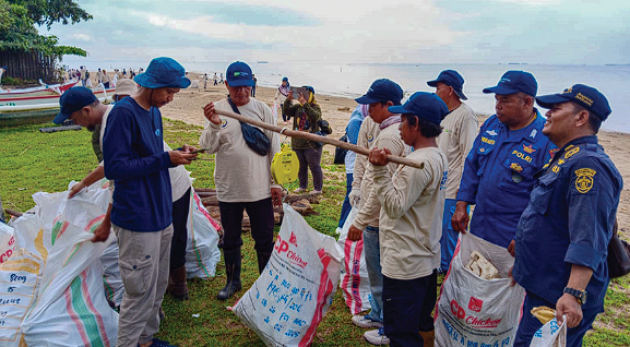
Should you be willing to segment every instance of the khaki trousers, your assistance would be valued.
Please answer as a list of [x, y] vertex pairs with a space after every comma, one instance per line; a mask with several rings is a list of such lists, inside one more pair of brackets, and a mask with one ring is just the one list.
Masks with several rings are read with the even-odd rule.
[[166, 229], [156, 232], [135, 232], [118, 227], [114, 225], [113, 228], [118, 238], [120, 272], [125, 291], [120, 307], [117, 347], [136, 347], [139, 343], [143, 344], [152, 340], [154, 334], [158, 332], [160, 323], [159, 312], [168, 283], [170, 250], [173, 226], [169, 225]]

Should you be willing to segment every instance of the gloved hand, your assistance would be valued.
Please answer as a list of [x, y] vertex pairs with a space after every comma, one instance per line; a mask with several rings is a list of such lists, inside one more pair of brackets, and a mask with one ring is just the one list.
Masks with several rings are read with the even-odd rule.
[[349, 202], [352, 207], [358, 207], [358, 206], [360, 199], [360, 195], [361, 195], [359, 190], [353, 189], [350, 193], [348, 199], [349, 197]]

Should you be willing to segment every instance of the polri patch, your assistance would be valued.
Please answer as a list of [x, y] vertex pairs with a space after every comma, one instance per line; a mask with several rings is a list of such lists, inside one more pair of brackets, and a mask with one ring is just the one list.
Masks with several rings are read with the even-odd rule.
[[577, 177], [575, 182], [576, 188], [578, 192], [583, 194], [588, 192], [592, 189], [594, 182], [594, 176], [597, 172], [595, 170], [588, 168], [583, 168], [575, 171]]

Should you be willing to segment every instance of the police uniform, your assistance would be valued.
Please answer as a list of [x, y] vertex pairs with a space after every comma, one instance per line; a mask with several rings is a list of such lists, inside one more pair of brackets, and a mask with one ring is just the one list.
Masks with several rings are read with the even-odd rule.
[[[536, 174], [537, 181], [531, 195], [531, 199], [520, 220], [516, 236], [516, 257], [513, 272], [514, 278], [527, 292], [526, 308], [524, 312], [529, 312], [532, 307], [544, 305], [553, 308], [561, 296], [570, 276], [572, 263], [593, 269], [593, 275], [586, 288], [587, 300], [583, 307], [584, 318], [579, 326], [569, 330], [568, 345], [573, 345], [571, 339], [581, 338], [590, 327], [597, 314], [603, 311], [603, 304], [608, 284], [607, 247], [611, 238], [623, 182], [618, 170], [599, 144], [596, 136], [587, 136], [572, 141], [559, 151], [554, 159]], [[518, 336], [522, 339], [531, 337], [542, 326], [536, 319], [525, 313]]]
[[457, 200], [476, 205], [470, 225], [470, 232], [483, 239], [503, 247], [507, 248], [514, 237], [519, 219], [529, 200], [529, 196], [534, 184], [534, 175], [549, 159], [556, 148], [542, 132], [546, 119], [535, 109], [536, 115], [534, 120], [523, 129], [512, 131], [494, 115], [483, 124], [471, 150], [466, 160]]

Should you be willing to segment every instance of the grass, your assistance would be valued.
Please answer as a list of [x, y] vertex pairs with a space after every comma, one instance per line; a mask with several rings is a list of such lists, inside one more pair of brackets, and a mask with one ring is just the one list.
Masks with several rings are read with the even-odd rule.
[[[35, 205], [30, 196], [37, 191], [53, 192], [66, 190], [70, 180], [80, 180], [98, 164], [90, 144], [91, 133], [84, 130], [44, 134], [39, 132], [38, 128], [53, 125], [41, 124], [0, 129], [0, 159], [0, 195], [5, 208], [24, 212]], [[177, 302], [167, 295], [163, 305], [167, 317], [161, 326], [159, 337], [181, 346], [264, 346], [256, 334], [242, 323], [226, 306], [233, 305], [245, 291], [238, 292], [235, 298], [226, 302], [217, 301], [215, 296], [225, 283], [225, 270], [222, 262], [218, 264], [216, 278], [208, 280], [189, 280], [191, 301]], [[594, 331], [588, 333], [584, 341], [584, 346], [630, 346], [630, 277], [611, 281], [606, 298], [606, 311], [598, 316]], [[345, 192], [345, 168], [332, 164], [333, 155], [325, 152], [321, 163], [325, 173], [323, 202], [313, 207], [321, 215], [305, 217], [309, 224], [322, 233], [334, 236]], [[334, 301], [319, 327], [313, 346], [367, 346], [362, 337], [364, 330], [354, 326], [340, 290], [337, 290]], [[183, 122], [165, 120], [165, 140], [174, 148], [186, 144], [197, 144], [201, 128]], [[249, 288], [258, 276], [256, 256], [251, 237], [247, 232], [244, 237], [242, 278], [244, 288]], [[214, 187], [212, 156], [203, 155], [206, 160], [197, 161], [187, 167], [195, 179], [194, 187]], [[298, 188], [294, 182], [286, 188], [291, 189]], [[200, 314], [197, 319], [192, 314]]]

